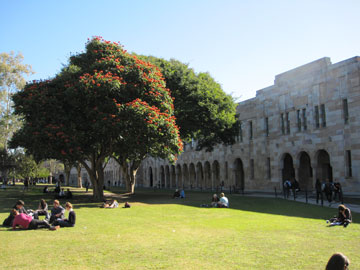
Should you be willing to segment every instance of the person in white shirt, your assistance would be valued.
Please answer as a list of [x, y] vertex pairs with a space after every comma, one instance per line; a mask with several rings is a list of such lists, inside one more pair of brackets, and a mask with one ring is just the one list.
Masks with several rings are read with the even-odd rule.
[[224, 193], [221, 193], [220, 196], [220, 201], [218, 203], [218, 207], [221, 208], [228, 208], [229, 206], [229, 202], [227, 196], [226, 198]]

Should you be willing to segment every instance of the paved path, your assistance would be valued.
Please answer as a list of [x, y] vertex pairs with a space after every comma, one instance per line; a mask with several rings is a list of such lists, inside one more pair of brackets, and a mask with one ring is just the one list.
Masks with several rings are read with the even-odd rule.
[[[274, 194], [264, 193], [259, 193], [253, 192], [255, 193], [246, 193], [242, 196], [261, 197], [275, 198]], [[353, 204], [343, 203], [353, 212], [360, 213], [360, 205], [358, 204]], [[326, 207], [337, 208], [340, 203], [338, 202], [333, 202], [330, 206], [329, 203], [326, 201], [325, 200], [323, 206]], [[304, 195], [299, 195], [295, 198], [297, 202], [306, 203], [306, 199]], [[316, 201], [316, 199], [312, 198], [308, 198], [308, 203], [321, 206], [321, 203], [317, 204]], [[279, 195], [276, 197], [280, 199], [284, 199], [284, 198], [281, 193], [281, 195]], [[292, 195], [286, 200], [294, 200]]]

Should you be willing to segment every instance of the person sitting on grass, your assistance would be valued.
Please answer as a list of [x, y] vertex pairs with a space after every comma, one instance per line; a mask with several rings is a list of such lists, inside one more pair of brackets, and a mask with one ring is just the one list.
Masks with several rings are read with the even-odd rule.
[[27, 210], [25, 209], [24, 205], [25, 205], [24, 201], [20, 200], [18, 200], [14, 206], [13, 208], [19, 212], [19, 213], [23, 213], [28, 215], [29, 214]]
[[173, 198], [180, 198], [180, 193], [178, 189], [176, 189], [173, 195]]
[[12, 228], [14, 231], [18, 226], [20, 229], [24, 229], [28, 230], [42, 228], [47, 228], [51, 230], [55, 230], [59, 228], [59, 226], [50, 226], [49, 222], [46, 220], [39, 220], [35, 219], [32, 217], [23, 213], [19, 213], [19, 212], [13, 208], [12, 213], [14, 217]]
[[334, 253], [330, 258], [326, 266], [326, 269], [324, 270], [347, 270], [350, 263], [349, 259], [344, 255], [341, 253]]
[[217, 194], [213, 194], [212, 201], [211, 200], [211, 205], [212, 207], [216, 207], [219, 201], [219, 196], [218, 198]]
[[61, 206], [59, 201], [58, 200], [54, 200], [53, 206], [54, 206], [52, 210], [51, 209], [51, 214], [49, 222], [51, 224], [57, 220], [58, 219], [63, 219], [65, 218], [64, 213], [65, 213], [65, 209]]
[[105, 201], [103, 205], [102, 204], [102, 208], [117, 208], [119, 206], [119, 202], [118, 204], [117, 200], [108, 200], [110, 201]]
[[41, 199], [37, 210], [34, 213], [34, 218], [35, 216], [38, 220], [38, 216], [43, 215], [45, 215], [45, 219], [48, 220], [49, 220], [48, 205], [44, 199]]
[[180, 198], [183, 199], [185, 198], [185, 193], [184, 189], [181, 189], [180, 194]]
[[73, 198], [72, 197], [72, 193], [68, 187], [66, 194], [66, 198], [69, 199]]
[[224, 193], [221, 193], [220, 196], [220, 200], [217, 205], [220, 208], [228, 208], [229, 206], [229, 202], [227, 196], [226, 198]]
[[342, 226], [347, 227], [352, 221], [352, 217], [350, 209], [346, 207], [347, 206], [341, 204], [338, 208], [338, 216], [330, 219], [325, 222], [330, 223], [329, 226], [344, 225]]
[[65, 192], [63, 187], [59, 193], [60, 198], [61, 197], [65, 197]]
[[49, 193], [49, 191], [48, 186], [45, 186], [43, 190], [43, 193]]
[[69, 212], [68, 219], [58, 219], [54, 222], [54, 226], [67, 227], [74, 227], [75, 225], [76, 219], [76, 215], [74, 211], [73, 212], [73, 207], [71, 203], [70, 202], [66, 202], [65, 207], [68, 212]]

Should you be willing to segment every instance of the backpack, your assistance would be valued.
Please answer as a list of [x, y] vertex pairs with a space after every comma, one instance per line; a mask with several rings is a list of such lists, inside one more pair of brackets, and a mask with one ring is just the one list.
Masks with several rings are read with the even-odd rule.
[[6, 227], [11, 227], [14, 219], [14, 217], [11, 213], [3, 222], [3, 226]]

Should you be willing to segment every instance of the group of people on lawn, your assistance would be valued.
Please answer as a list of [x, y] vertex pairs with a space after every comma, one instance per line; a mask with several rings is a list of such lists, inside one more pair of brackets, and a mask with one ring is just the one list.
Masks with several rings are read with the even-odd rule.
[[[61, 186], [60, 182], [58, 182], [53, 192], [54, 194], [55, 192], [55, 198], [58, 199], [64, 198], [71, 199], [72, 199], [72, 193], [69, 188], [68, 188], [66, 192], [65, 193], [64, 188], [61, 188]], [[48, 187], [49, 186], [45, 186], [43, 190], [43, 193], [51, 193], [51, 192]]]
[[227, 197], [226, 198], [224, 193], [221, 193], [220, 195], [220, 199], [217, 195], [218, 194], [214, 194], [212, 198], [211, 205], [213, 207], [224, 208], [228, 208], [229, 206], [229, 201]]
[[[76, 220], [76, 215], [70, 202], [66, 202], [64, 209], [58, 200], [54, 200], [52, 209], [50, 213], [48, 211], [48, 206], [45, 200], [41, 199], [37, 210], [26, 210], [24, 206], [26, 204], [21, 200], [17, 201], [15, 205], [11, 211], [9, 217], [5, 219], [3, 225], [5, 226], [12, 227], [12, 229], [16, 229], [17, 227], [21, 229], [30, 229], [47, 228], [51, 230], [56, 230], [62, 227], [74, 227]], [[40, 215], [44, 215], [45, 219], [42, 220], [38, 218]], [[68, 212], [68, 218], [65, 218], [65, 208]]]
[[331, 206], [332, 200], [336, 201], [337, 199], [342, 202], [342, 189], [341, 184], [336, 178], [334, 181], [330, 181], [330, 179], [325, 179], [327, 180], [320, 181], [320, 179], [316, 179], [315, 187], [316, 193], [316, 198], [317, 204], [323, 193], [325, 197]]

